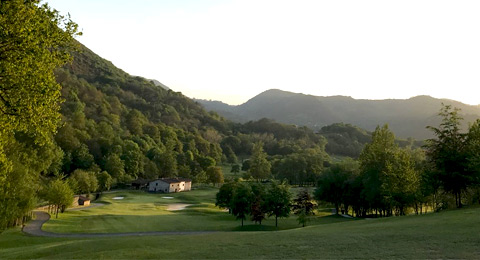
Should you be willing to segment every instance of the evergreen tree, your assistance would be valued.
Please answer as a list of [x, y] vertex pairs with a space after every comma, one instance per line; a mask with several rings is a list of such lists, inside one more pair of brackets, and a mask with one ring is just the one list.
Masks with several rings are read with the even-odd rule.
[[253, 148], [252, 155], [250, 158], [250, 166], [248, 170], [252, 177], [258, 180], [265, 179], [269, 177], [271, 173], [270, 171], [271, 169], [271, 165], [269, 161], [267, 160], [267, 156], [265, 152], [263, 150], [263, 143], [260, 142], [255, 144]]
[[303, 189], [303, 190], [299, 192], [297, 196], [293, 201], [293, 203], [292, 208], [295, 215], [296, 215], [300, 225], [301, 223], [304, 228], [309, 219], [309, 216], [314, 215], [314, 209], [316, 205], [312, 202], [314, 200], [313, 199], [307, 189]]

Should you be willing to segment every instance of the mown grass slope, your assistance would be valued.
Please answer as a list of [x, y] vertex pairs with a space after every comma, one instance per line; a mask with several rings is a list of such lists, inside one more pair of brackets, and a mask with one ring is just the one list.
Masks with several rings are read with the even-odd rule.
[[[45, 223], [43, 229], [50, 232], [63, 233], [112, 233], [135, 232], [162, 231], [240, 231], [290, 229], [300, 227], [294, 215], [288, 218], [279, 220], [279, 228], [275, 227], [274, 217], [268, 218], [261, 225], [257, 225], [247, 220], [244, 228], [240, 227], [240, 222], [224, 210], [215, 207], [215, 195], [219, 188], [207, 187], [186, 192], [166, 194], [152, 194], [139, 191], [129, 191], [104, 194], [99, 202], [106, 205], [77, 211], [68, 211]], [[329, 216], [332, 213], [328, 212], [319, 212], [311, 218], [310, 225], [314, 225], [346, 221], [351, 219]], [[169, 211], [168, 206], [173, 204], [189, 204], [184, 210], [174, 211]], [[124, 197], [120, 200], [115, 200], [114, 197]], [[298, 189], [291, 189], [295, 192]]]
[[401, 258], [455, 258], [480, 259], [480, 207], [418, 216], [412, 216], [342, 222], [274, 232], [223, 232], [199, 235], [155, 236], [96, 238], [83, 238], [75, 239], [32, 237], [23, 234], [18, 228], [8, 230], [0, 235], [0, 258], [66, 258], [89, 259], [150, 258], [298, 258], [366, 258], [370, 259]]

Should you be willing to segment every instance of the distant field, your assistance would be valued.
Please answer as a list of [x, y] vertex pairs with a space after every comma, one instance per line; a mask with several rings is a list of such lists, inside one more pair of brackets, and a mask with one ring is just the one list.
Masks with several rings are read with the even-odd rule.
[[[187, 192], [164, 194], [154, 194], [138, 191], [108, 193], [103, 195], [99, 203], [105, 203], [106, 205], [89, 209], [77, 211], [68, 211], [59, 215], [58, 219], [53, 218], [45, 224], [43, 230], [60, 233], [111, 233], [157, 231], [204, 231], [277, 230], [274, 226], [274, 218], [269, 218], [262, 222], [262, 226], [256, 225], [249, 220], [245, 221], [245, 227], [240, 228], [240, 221], [233, 216], [215, 206], [215, 195], [218, 189], [205, 187]], [[317, 213], [308, 224], [315, 225], [352, 220], [332, 216], [330, 211]], [[300, 227], [294, 215], [288, 218], [279, 219], [279, 229], [291, 229]], [[178, 211], [168, 211], [168, 205], [179, 204], [191, 204], [186, 209]], [[124, 197], [121, 201], [112, 199], [119, 196]], [[293, 189], [294, 193], [299, 189]], [[162, 197], [174, 197], [169, 199]]]
[[480, 259], [480, 208], [468, 208], [440, 213], [417, 216], [395, 217], [382, 219], [362, 220], [327, 224], [274, 232], [221, 232], [212, 234], [194, 235], [126, 237], [94, 238], [81, 238], [75, 239], [32, 237], [22, 234], [19, 228], [10, 229], [0, 235], [0, 258], [47, 258], [108, 259], [131, 258], [184, 258], [188, 259], [209, 258], [355, 258], [382, 259], [430, 259], [435, 258]]

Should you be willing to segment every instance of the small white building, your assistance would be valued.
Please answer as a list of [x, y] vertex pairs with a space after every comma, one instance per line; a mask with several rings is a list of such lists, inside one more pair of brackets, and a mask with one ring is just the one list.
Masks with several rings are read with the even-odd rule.
[[167, 193], [178, 192], [187, 191], [191, 190], [191, 183], [192, 183], [191, 179], [181, 178], [162, 178], [149, 182], [148, 189], [149, 192], [160, 192]]

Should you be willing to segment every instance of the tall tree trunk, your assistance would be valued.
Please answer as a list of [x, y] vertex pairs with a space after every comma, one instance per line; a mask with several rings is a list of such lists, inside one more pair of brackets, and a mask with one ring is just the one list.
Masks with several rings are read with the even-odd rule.
[[455, 199], [456, 207], [458, 207], [458, 192], [455, 192]]
[[462, 208], [463, 204], [462, 206], [461, 195], [461, 191], [459, 191], [458, 194], [458, 208]]
[[275, 226], [278, 227], [278, 217], [276, 214], [275, 219]]

